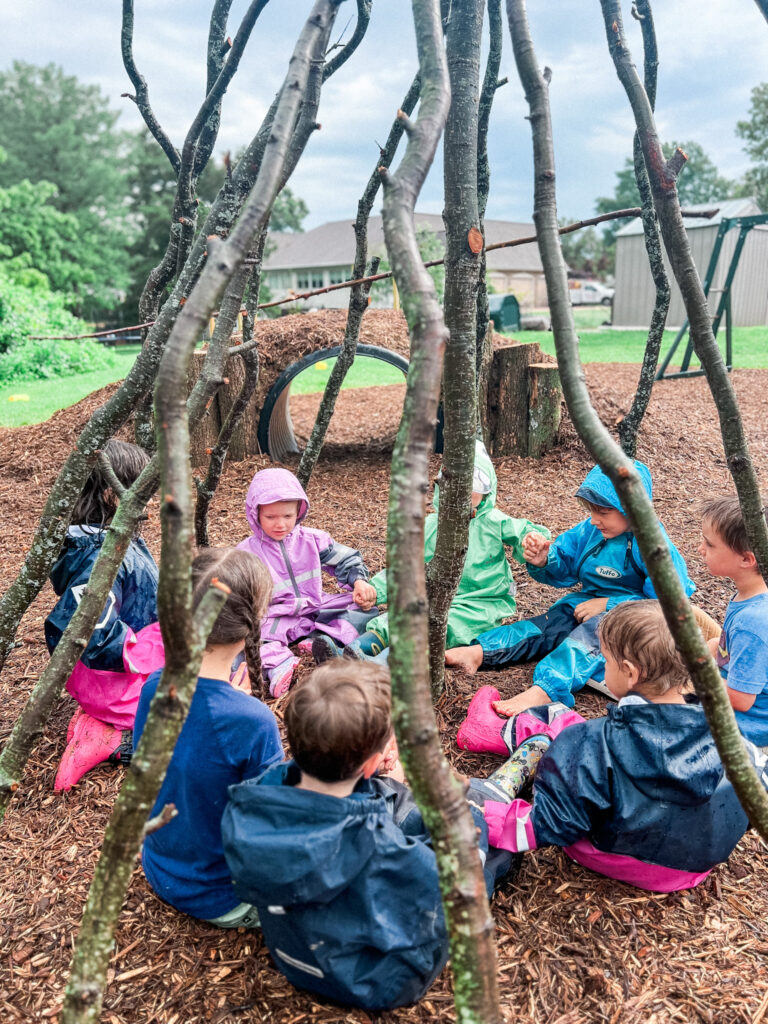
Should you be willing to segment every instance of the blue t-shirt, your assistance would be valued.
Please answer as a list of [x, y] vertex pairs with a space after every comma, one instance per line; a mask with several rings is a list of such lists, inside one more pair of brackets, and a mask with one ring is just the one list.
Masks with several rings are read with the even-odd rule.
[[[190, 710], [179, 737], [152, 814], [157, 815], [167, 803], [173, 803], [179, 812], [170, 822], [144, 840], [142, 859], [145, 874], [155, 893], [178, 910], [206, 921], [230, 912], [239, 904], [224, 856], [220, 825], [230, 785], [257, 777], [271, 765], [284, 759], [275, 716], [261, 701], [238, 690], [225, 681], [199, 677]], [[150, 675], [141, 692], [135, 720], [134, 742], [138, 744], [161, 673]]]
[[716, 658], [722, 676], [730, 688], [737, 691], [757, 695], [754, 703], [748, 712], [735, 712], [737, 723], [743, 735], [758, 746], [768, 745], [768, 593], [762, 593], [743, 601], [731, 600], [727, 609]]

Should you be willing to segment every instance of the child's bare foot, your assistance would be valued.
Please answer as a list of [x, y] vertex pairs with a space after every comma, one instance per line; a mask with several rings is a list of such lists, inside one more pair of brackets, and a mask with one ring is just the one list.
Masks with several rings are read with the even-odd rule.
[[534, 685], [511, 699], [492, 702], [491, 706], [496, 713], [505, 717], [512, 717], [521, 712], [531, 708], [551, 703], [551, 699], [541, 687]]
[[473, 644], [469, 646], [452, 648], [445, 651], [445, 664], [449, 666], [461, 668], [469, 674], [475, 674], [482, 665], [483, 657], [483, 647], [479, 644]]

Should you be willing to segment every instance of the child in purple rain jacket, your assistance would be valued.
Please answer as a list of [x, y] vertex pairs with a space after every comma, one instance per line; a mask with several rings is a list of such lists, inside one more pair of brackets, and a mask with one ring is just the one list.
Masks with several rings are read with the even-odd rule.
[[[307, 496], [297, 478], [287, 469], [271, 468], [258, 472], [252, 480], [245, 502], [246, 516], [254, 534], [237, 546], [256, 555], [269, 569], [273, 583], [272, 599], [261, 629], [261, 659], [272, 697], [280, 696], [290, 688], [299, 660], [287, 645], [313, 634], [324, 633], [343, 645], [355, 639], [378, 610], [370, 607], [375, 603], [375, 591], [367, 581], [369, 575], [359, 551], [334, 541], [327, 532], [302, 525], [310, 507]], [[321, 571], [333, 575], [346, 592], [341, 594], [323, 593]]]

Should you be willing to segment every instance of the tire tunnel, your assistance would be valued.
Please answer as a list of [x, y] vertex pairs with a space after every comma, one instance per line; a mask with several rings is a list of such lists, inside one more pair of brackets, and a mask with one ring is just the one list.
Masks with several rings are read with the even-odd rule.
[[[335, 358], [342, 352], [342, 345], [309, 353], [283, 370], [267, 393], [260, 415], [257, 430], [260, 449], [275, 461], [283, 461], [288, 455], [299, 453], [290, 412], [290, 387], [293, 380], [303, 371], [315, 363]], [[409, 361], [397, 353], [379, 346], [359, 343], [355, 355], [378, 359], [395, 367], [407, 375]], [[442, 450], [442, 407], [439, 412], [436, 450]]]

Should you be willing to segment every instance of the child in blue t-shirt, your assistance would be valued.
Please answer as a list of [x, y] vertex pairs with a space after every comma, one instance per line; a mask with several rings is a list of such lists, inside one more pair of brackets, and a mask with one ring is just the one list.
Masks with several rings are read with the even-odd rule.
[[702, 539], [699, 551], [712, 575], [730, 578], [736, 586], [736, 595], [729, 603], [720, 640], [709, 641], [713, 654], [719, 666], [738, 725], [743, 735], [757, 746], [768, 747], [768, 588], [759, 571], [754, 553], [750, 550], [738, 497], [713, 499], [703, 508]]
[[[224, 855], [221, 833], [221, 823], [229, 786], [256, 777], [284, 757], [275, 716], [262, 702], [250, 694], [249, 678], [260, 679], [257, 649], [261, 621], [269, 602], [271, 583], [267, 568], [251, 553], [230, 548], [204, 550], [193, 562], [194, 603], [207, 591], [213, 576], [232, 590], [210, 633], [188, 715], [178, 739], [151, 816], [158, 815], [166, 804], [174, 804], [178, 813], [169, 823], [146, 837], [141, 857], [147, 879], [157, 895], [180, 911], [222, 927], [252, 927], [259, 924], [254, 908], [237, 900]], [[140, 740], [161, 673], [151, 675], [142, 689], [135, 721], [135, 741]], [[245, 648], [248, 672], [240, 669], [230, 681], [231, 664]]]

